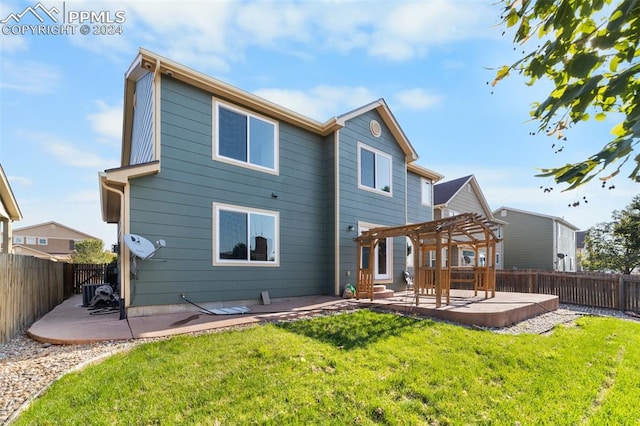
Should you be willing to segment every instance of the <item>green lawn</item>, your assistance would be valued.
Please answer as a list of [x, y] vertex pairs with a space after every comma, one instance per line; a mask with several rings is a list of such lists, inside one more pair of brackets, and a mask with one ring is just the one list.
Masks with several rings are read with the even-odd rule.
[[499, 424], [545, 424], [560, 425], [593, 424], [640, 424], [640, 324], [609, 318], [582, 318], [576, 327], [559, 327], [550, 335], [501, 335], [443, 323], [365, 311], [358, 312], [197, 336], [181, 336], [140, 346], [60, 379], [17, 420], [16, 425], [53, 424], [125, 424], [129, 425], [170, 424], [337, 424]]

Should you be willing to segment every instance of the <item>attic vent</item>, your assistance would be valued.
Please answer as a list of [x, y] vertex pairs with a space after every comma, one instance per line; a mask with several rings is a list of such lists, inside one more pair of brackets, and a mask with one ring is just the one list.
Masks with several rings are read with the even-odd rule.
[[380, 124], [375, 120], [371, 120], [370, 125], [370, 130], [373, 136], [376, 137], [380, 137], [382, 132]]

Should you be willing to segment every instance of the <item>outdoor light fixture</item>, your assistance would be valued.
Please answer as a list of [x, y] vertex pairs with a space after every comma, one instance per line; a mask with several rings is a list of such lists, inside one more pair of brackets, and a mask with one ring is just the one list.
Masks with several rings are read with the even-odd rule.
[[354, 232], [355, 230], [355, 226], [351, 225], [349, 225], [347, 229], [350, 232]]

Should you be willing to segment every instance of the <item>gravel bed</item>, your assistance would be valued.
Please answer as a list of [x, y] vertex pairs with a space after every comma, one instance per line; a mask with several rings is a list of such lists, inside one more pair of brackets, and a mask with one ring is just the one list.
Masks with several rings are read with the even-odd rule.
[[[159, 339], [144, 339], [120, 341], [111, 341], [82, 345], [60, 345], [42, 344], [31, 339], [23, 332], [15, 336], [10, 342], [0, 345], [0, 422], [5, 425], [25, 403], [38, 396], [54, 381], [69, 371], [82, 368], [88, 364], [95, 362], [115, 353], [130, 349], [140, 344]], [[557, 324], [569, 323], [584, 315], [611, 316], [639, 322], [639, 316], [608, 309], [598, 309], [572, 305], [561, 305], [559, 309], [519, 323], [510, 327], [489, 330], [498, 333], [509, 334], [532, 333], [542, 334], [550, 332]]]

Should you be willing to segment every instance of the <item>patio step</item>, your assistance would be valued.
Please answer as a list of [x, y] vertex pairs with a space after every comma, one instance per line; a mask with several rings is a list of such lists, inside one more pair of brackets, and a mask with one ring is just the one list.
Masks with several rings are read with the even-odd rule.
[[[390, 298], [394, 296], [394, 291], [386, 288], [386, 285], [374, 285], [374, 292], [373, 296], [374, 300], [379, 299], [383, 299]], [[368, 295], [364, 294], [365, 293], [360, 293], [358, 298], [368, 298]]]

